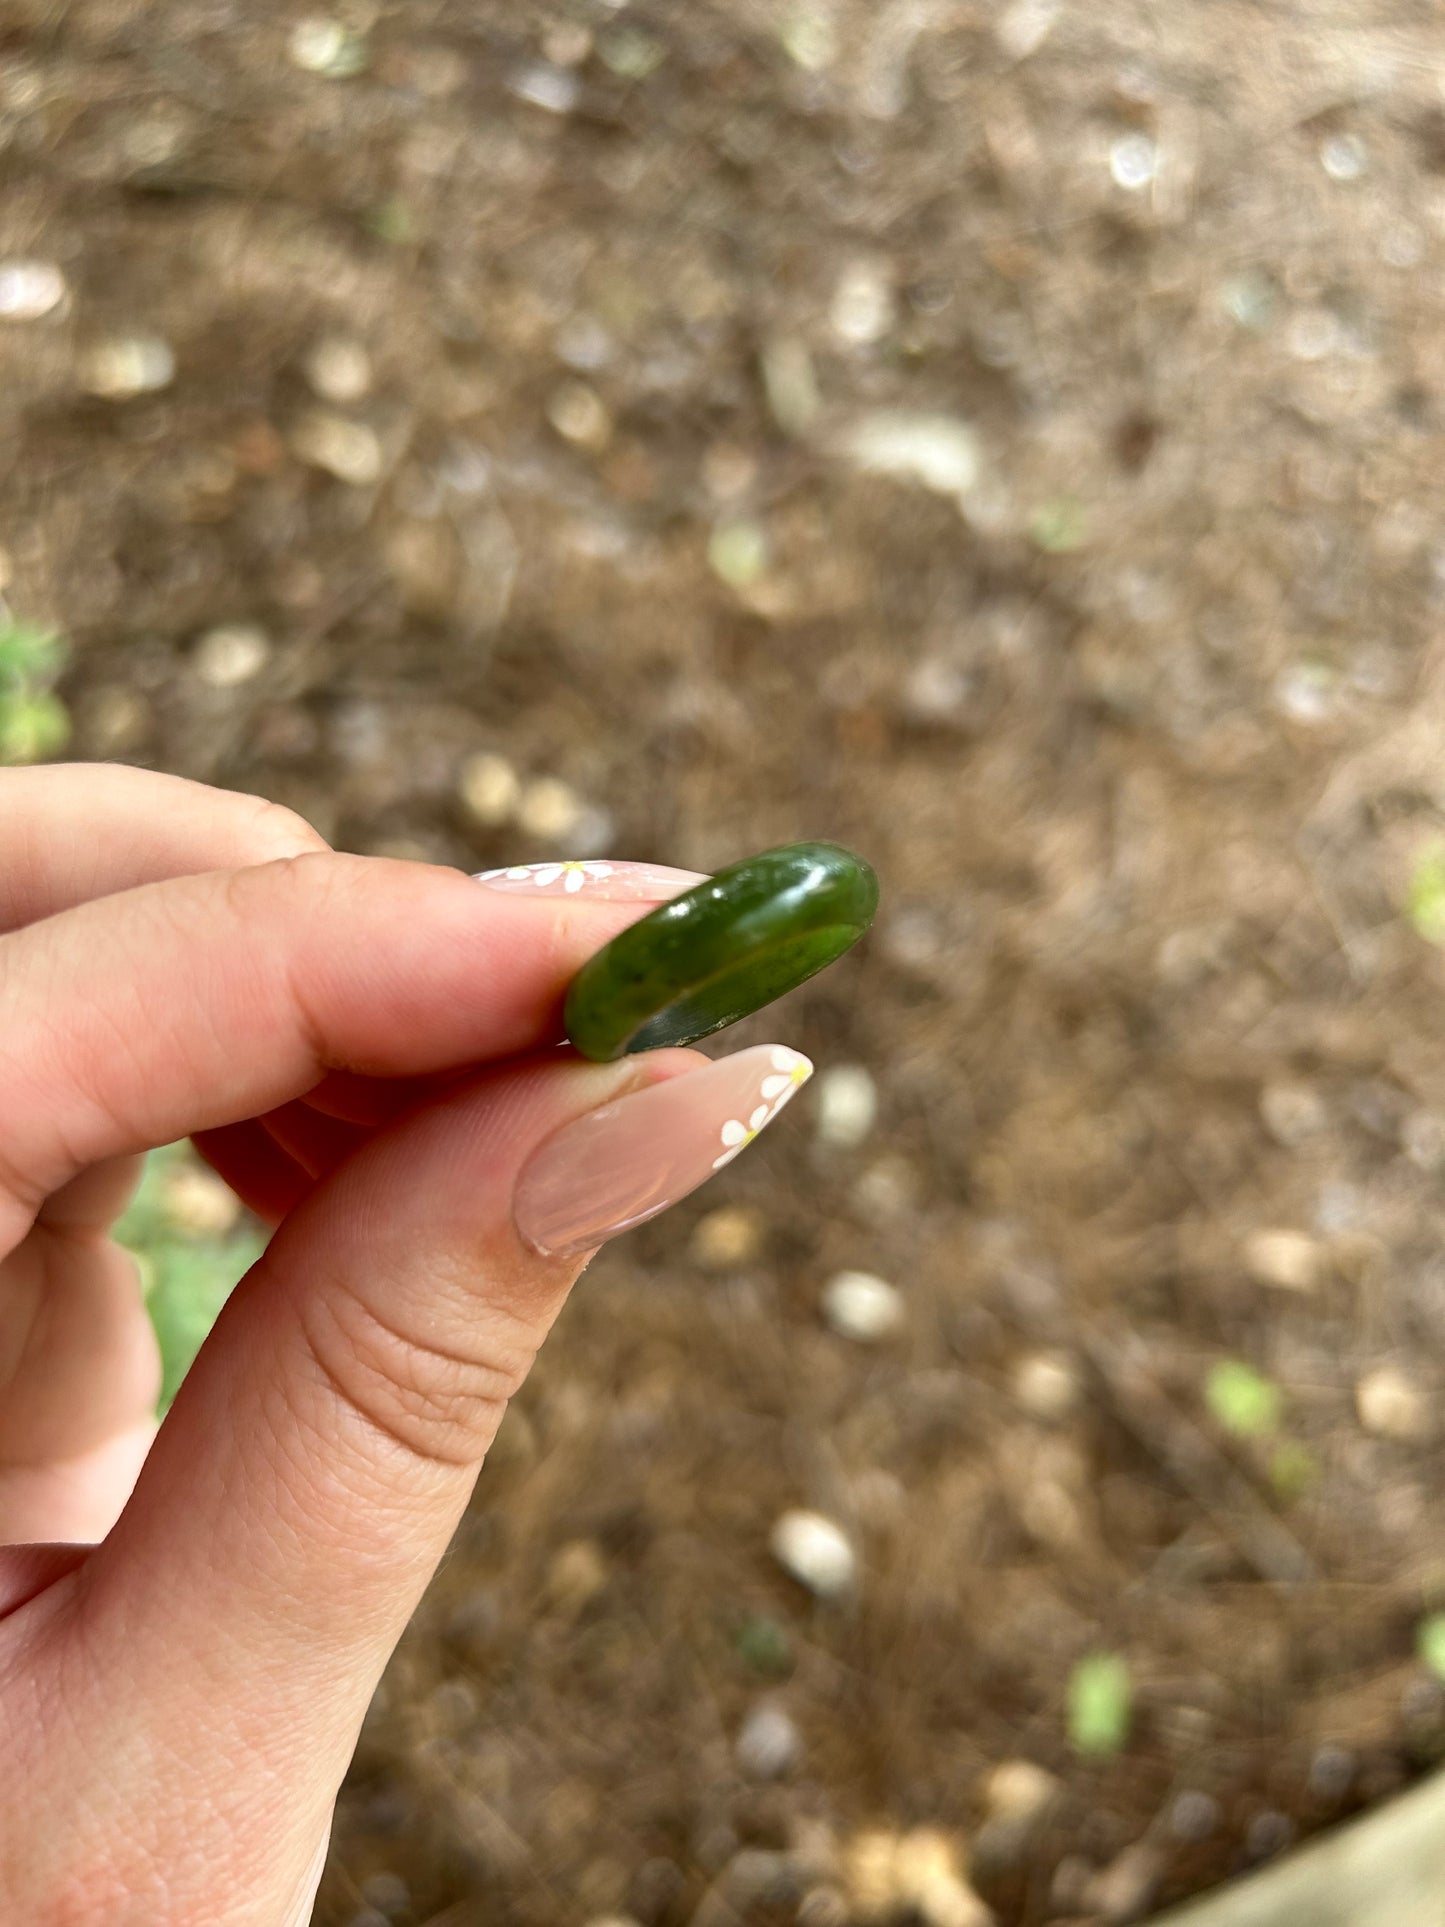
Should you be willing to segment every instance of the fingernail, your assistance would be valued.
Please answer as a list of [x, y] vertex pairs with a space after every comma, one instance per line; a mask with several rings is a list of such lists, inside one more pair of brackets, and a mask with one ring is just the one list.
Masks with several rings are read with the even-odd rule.
[[521, 1238], [543, 1256], [579, 1254], [664, 1211], [725, 1166], [771, 1121], [814, 1070], [806, 1056], [781, 1046], [757, 1046], [615, 1100], [566, 1125], [538, 1148], [520, 1175], [514, 1198], [514, 1219]]
[[590, 860], [517, 865], [480, 873], [476, 879], [489, 887], [508, 892], [552, 896], [585, 894], [591, 898], [612, 901], [667, 901], [696, 884], [708, 880], [704, 874], [664, 866], [633, 862]]

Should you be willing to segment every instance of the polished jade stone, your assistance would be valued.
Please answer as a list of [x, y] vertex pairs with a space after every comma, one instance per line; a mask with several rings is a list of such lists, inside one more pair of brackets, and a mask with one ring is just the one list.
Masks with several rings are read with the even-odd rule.
[[879, 885], [871, 866], [839, 845], [810, 842], [776, 848], [723, 870], [630, 926], [586, 963], [571, 984], [565, 1007], [566, 1033], [576, 1049], [591, 1060], [604, 1061], [655, 1048], [688, 1044], [734, 1023], [775, 1000], [841, 956], [867, 931], [876, 911]]

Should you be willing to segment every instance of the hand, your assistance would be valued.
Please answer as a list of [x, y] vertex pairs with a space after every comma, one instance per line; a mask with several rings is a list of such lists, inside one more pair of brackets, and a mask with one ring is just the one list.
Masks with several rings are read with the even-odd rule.
[[[582, 960], [687, 876], [626, 865], [486, 885], [446, 869], [337, 855], [284, 810], [165, 777], [103, 767], [0, 772], [0, 1727], [0, 1919], [48, 1927], [289, 1927], [309, 1916], [336, 1793], [376, 1680], [453, 1531], [502, 1414], [592, 1249], [699, 1184], [780, 1108], [809, 1067], [797, 1054], [765, 1046], [715, 1062], [678, 1050], [592, 1067], [557, 1049], [562, 993]], [[109, 1238], [149, 1147], [187, 1135], [276, 1235], [228, 1304], [158, 1434], [152, 1421], [159, 1367], [132, 1260]]]

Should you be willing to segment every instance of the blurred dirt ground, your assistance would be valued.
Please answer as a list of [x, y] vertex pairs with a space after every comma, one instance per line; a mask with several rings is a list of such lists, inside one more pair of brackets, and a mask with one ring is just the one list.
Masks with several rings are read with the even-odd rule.
[[[937, 1927], [1124, 1919], [1211, 1884], [1391, 1791], [1445, 1749], [1445, 1691], [1416, 1656], [1416, 1625], [1445, 1599], [1441, 1390], [1445, 1077], [1435, 840], [1445, 829], [1445, 553], [1436, 523], [1445, 384], [1445, 27], [1426, 0], [1094, 7], [1081, 0], [396, 1], [325, 17], [229, 0], [9, 0], [0, 11], [0, 565], [11, 610], [70, 637], [74, 749], [266, 792], [348, 847], [467, 866], [607, 852], [705, 868], [805, 834], [853, 843], [882, 873], [885, 911], [866, 948], [752, 1027], [871, 1078], [823, 1087], [710, 1191], [599, 1258], [502, 1433], [468, 1520], [377, 1700], [340, 1808], [322, 1927], [551, 1927], [622, 1915], [645, 1927], [834, 1926], [908, 1913]], [[834, 1520], [861, 1562], [848, 1599], [815, 1601], [768, 1550], [778, 1516], [801, 1506]], [[1081, 1757], [1068, 1742], [1070, 1675], [1092, 1651], [1125, 1659], [1134, 1713], [1122, 1748]], [[821, 1316], [823, 1286], [840, 1269], [878, 1272], [904, 1295], [902, 1330], [861, 1345]]]

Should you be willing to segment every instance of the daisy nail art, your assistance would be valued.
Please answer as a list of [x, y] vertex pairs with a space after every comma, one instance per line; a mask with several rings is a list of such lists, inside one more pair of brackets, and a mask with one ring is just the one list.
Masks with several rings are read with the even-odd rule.
[[574, 1255], [594, 1248], [609, 1238], [660, 1213], [729, 1164], [774, 1118], [814, 1069], [804, 1055], [782, 1046], [757, 1046], [631, 1092], [574, 1120], [541, 1145], [519, 1177], [514, 1203], [515, 1226], [525, 1242], [544, 1255]]
[[602, 861], [569, 860], [560, 862], [517, 866], [480, 873], [477, 880], [494, 884], [498, 879], [546, 890], [558, 885], [568, 894], [576, 894], [590, 882], [601, 882], [613, 875], [613, 865]]
[[481, 872], [474, 879], [492, 889], [515, 894], [549, 897], [580, 895], [607, 901], [665, 902], [706, 878], [701, 874], [659, 865], [591, 859], [556, 861], [509, 866]]
[[770, 1071], [762, 1079], [758, 1089], [760, 1102], [750, 1110], [746, 1118], [729, 1118], [721, 1127], [722, 1153], [713, 1160], [713, 1170], [721, 1169], [737, 1157], [812, 1074], [813, 1064], [805, 1056], [786, 1047], [777, 1046], [770, 1049]]

